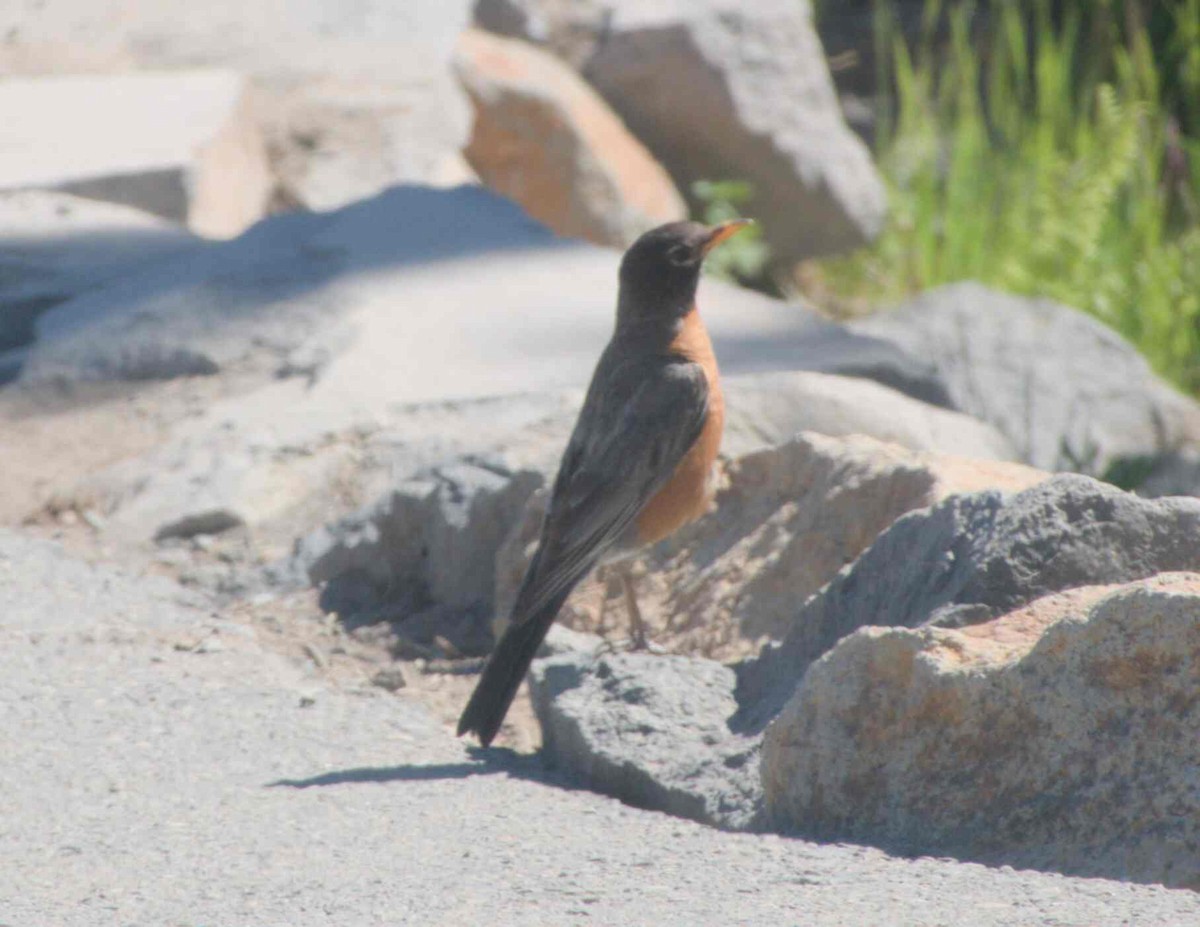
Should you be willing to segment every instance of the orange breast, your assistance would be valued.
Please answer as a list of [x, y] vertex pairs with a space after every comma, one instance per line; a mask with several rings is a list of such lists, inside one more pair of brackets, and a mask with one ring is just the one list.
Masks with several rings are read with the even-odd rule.
[[700, 365], [708, 381], [708, 407], [706, 421], [700, 434], [679, 464], [671, 478], [647, 503], [637, 517], [637, 541], [642, 544], [650, 544], [668, 536], [680, 527], [704, 514], [712, 497], [712, 469], [720, 447], [724, 420], [724, 403], [716, 360], [709, 337], [697, 310], [694, 306], [684, 320], [679, 334], [670, 346], [671, 350]]

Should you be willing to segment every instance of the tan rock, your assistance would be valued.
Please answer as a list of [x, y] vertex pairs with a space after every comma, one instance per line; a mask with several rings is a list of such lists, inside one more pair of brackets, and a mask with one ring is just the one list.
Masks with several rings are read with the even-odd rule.
[[1200, 888], [1200, 790], [1196, 785], [1200, 716], [1200, 573], [1166, 573], [1121, 586], [1090, 586], [1046, 596], [997, 619], [962, 630], [869, 627], [850, 635], [809, 669], [798, 691], [766, 733], [761, 772], [768, 806], [779, 825], [829, 839], [862, 840], [922, 853], [949, 854], [1039, 868]]
[[755, 189], [746, 211], [758, 220], [777, 260], [786, 262], [858, 248], [876, 236], [886, 215], [886, 192], [867, 149], [845, 123], [813, 19], [812, 3], [797, 0], [483, 0], [476, 5], [476, 21], [494, 30], [545, 44], [574, 65], [661, 161], [682, 189], [699, 180], [745, 180]]
[[[747, 454], [727, 464], [713, 512], [672, 538], [638, 555], [632, 562], [640, 606], [655, 643], [682, 652], [729, 660], [756, 651], [766, 640], [784, 637], [801, 604], [872, 543], [877, 534], [906, 512], [932, 504], [954, 493], [990, 488], [1017, 491], [1041, 481], [1049, 475], [1018, 464], [921, 453], [861, 436], [835, 438], [804, 432], [786, 444]], [[574, 629], [625, 636], [628, 618], [616, 569], [608, 566], [583, 583], [570, 598], [559, 619]], [[545, 493], [533, 497], [524, 520], [497, 555], [497, 616], [504, 621], [536, 539], [544, 509]]]
[[520, 203], [528, 213], [561, 235], [582, 238], [604, 245], [624, 246], [648, 227], [686, 217], [686, 206], [665, 171], [606, 104], [575, 72], [551, 55], [525, 43], [469, 29], [460, 39], [457, 68], [475, 108], [474, 130], [465, 154], [484, 184]]

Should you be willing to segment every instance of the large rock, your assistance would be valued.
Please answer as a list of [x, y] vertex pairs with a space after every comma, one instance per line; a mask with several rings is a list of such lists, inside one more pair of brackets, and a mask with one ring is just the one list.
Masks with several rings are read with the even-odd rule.
[[499, 35], [517, 37], [549, 47], [557, 55], [577, 69], [581, 69], [595, 49], [603, 33], [604, 21], [614, 7], [610, 0], [476, 0], [473, 14], [475, 24], [480, 28]]
[[737, 457], [749, 451], [781, 444], [803, 431], [838, 437], [862, 435], [913, 450], [990, 460], [1017, 460], [1017, 455], [1010, 442], [993, 427], [968, 416], [919, 401], [886, 385], [895, 369], [890, 358], [871, 361], [874, 345], [850, 335], [836, 339], [827, 338], [824, 330], [817, 328], [796, 353], [797, 371], [726, 377], [723, 382], [727, 411], [722, 451], [725, 457]]
[[[283, 216], [263, 222], [242, 237], [174, 262], [168, 260], [49, 311], [38, 322], [38, 337], [21, 376], [26, 384], [104, 379], [136, 380], [251, 368], [291, 379], [282, 391], [306, 406], [351, 403], [379, 414], [395, 403], [485, 396], [583, 385], [612, 328], [619, 254], [560, 241], [507, 200], [478, 188], [401, 187], [333, 213]], [[700, 298], [726, 368], [731, 372], [794, 368], [814, 321], [812, 315], [715, 281], [705, 281]], [[310, 418], [286, 424], [314, 432], [324, 426]]]
[[[535, 490], [550, 483], [574, 421], [581, 394], [571, 391], [473, 402], [415, 406], [393, 415], [381, 431], [357, 442], [355, 480], [363, 489], [387, 480], [377, 499], [352, 516], [329, 524], [305, 538], [293, 556], [293, 572], [326, 588], [329, 606], [346, 614], [388, 616], [411, 622], [414, 614], [465, 616], [455, 626], [469, 625], [473, 648], [489, 639], [488, 621], [495, 612], [505, 614], [540, 522], [541, 504], [525, 507]], [[828, 430], [852, 433], [862, 430], [857, 410], [868, 420], [880, 403], [893, 418], [879, 430], [900, 430], [906, 411], [915, 424], [910, 438], [960, 444], [1003, 442], [983, 426], [951, 413], [926, 407], [865, 381], [801, 373], [730, 377], [728, 383], [731, 447], [746, 450], [782, 440], [804, 423], [814, 394], [841, 397], [814, 418]], [[912, 493], [893, 488], [890, 505], [913, 504], [931, 486], [967, 488], [967, 470], [985, 484], [1038, 478], [1025, 467], [941, 462], [941, 472], [921, 470], [920, 456], [880, 445], [880, 470], [914, 461]], [[157, 483], [152, 475], [138, 482], [138, 501], [120, 506], [113, 526], [164, 524], [173, 498], [197, 506], [202, 496], [150, 490]], [[238, 512], [251, 524], [263, 522], [262, 482], [247, 471], [242, 486], [227, 486], [191, 471], [187, 485], [227, 491], [228, 502], [200, 510]], [[265, 458], [260, 464], [279, 484], [318, 497], [331, 477], [319, 478], [318, 461], [346, 463], [328, 444], [304, 457], [303, 479], [281, 480]], [[712, 618], [710, 645], [719, 650], [752, 646], [726, 619], [699, 615], [683, 629], [689, 645], [697, 624]], [[782, 462], [742, 493], [795, 490], [804, 478], [782, 473], [791, 463]], [[236, 456], [231, 450], [202, 463], [213, 474], [225, 473]], [[598, 614], [585, 621], [576, 614], [587, 591], [571, 605], [578, 624], [594, 630], [600, 623]], [[725, 535], [752, 529], [726, 513]], [[822, 561], [811, 566], [818, 576], [841, 565]], [[168, 531], [197, 523], [174, 514]], [[812, 452], [814, 456], [856, 453], [836, 447]], [[145, 500], [155, 497], [168, 505], [153, 514]], [[286, 494], [277, 490], [267, 496], [276, 509]], [[498, 575], [499, 607], [493, 598], [492, 574]], [[869, 458], [875, 446], [866, 440], [859, 456]], [[943, 427], [925, 428], [927, 415]], [[421, 619], [407, 626], [409, 631], [428, 624]], [[179, 481], [157, 482], [164, 491]], [[855, 553], [870, 539], [859, 536]], [[656, 561], [650, 571], [667, 568]], [[927, 486], [916, 473], [928, 474]], [[622, 613], [609, 602], [610, 614]]]
[[1154, 497], [1177, 495], [1200, 496], [1200, 447], [1191, 447], [1145, 459], [1134, 458], [1128, 463], [1137, 469], [1136, 478], [1129, 481], [1139, 494]]
[[[79, 476], [48, 479], [36, 463], [39, 448], [61, 460], [60, 436], [22, 431], [37, 491], [10, 490], [21, 516], [48, 504], [96, 510], [106, 518], [105, 536], [134, 544], [245, 525], [270, 559], [284, 554], [294, 538], [385, 497], [398, 482], [505, 444], [548, 448], [538, 472], [553, 471], [595, 359], [611, 333], [618, 255], [610, 250], [558, 240], [505, 199], [475, 187], [443, 191], [408, 186], [331, 214], [303, 214], [269, 219], [235, 241], [198, 245], [183, 258], [159, 260], [48, 310], [37, 322], [38, 339], [24, 353], [15, 395], [50, 395], [59, 406], [97, 395], [85, 382], [109, 381], [102, 391], [133, 393], [157, 409], [158, 397], [177, 397], [164, 413], [160, 446], [80, 459]], [[872, 432], [919, 447], [1009, 456], [996, 432], [955, 414], [914, 403], [866, 381], [777, 373], [807, 366], [862, 373], [920, 386], [924, 372], [885, 342], [832, 328], [806, 311], [706, 279], [699, 297], [730, 384], [730, 448], [734, 453], [786, 439], [803, 427]], [[89, 422], [115, 413], [98, 404]]]
[[397, 620], [406, 635], [428, 644], [439, 633], [462, 653], [487, 653], [491, 644], [488, 621], [492, 611], [493, 576], [496, 551], [529, 496], [544, 480], [538, 471], [507, 472], [493, 465], [483, 466], [465, 461], [437, 468], [424, 479], [406, 481], [369, 509], [304, 538], [297, 555], [306, 563], [309, 582], [324, 586], [323, 605], [350, 620]]
[[341, 487], [355, 484], [360, 447], [353, 434], [329, 435], [325, 442], [304, 446], [280, 444], [270, 433], [257, 437], [211, 427], [201, 412], [197, 422], [183, 421], [162, 444], [83, 477], [72, 487], [59, 487], [50, 498], [55, 505], [91, 509], [102, 515], [107, 539], [133, 545], [212, 535], [243, 527], [256, 531], [276, 525], [293, 525], [330, 506], [330, 497]]
[[254, 111], [265, 135], [280, 202], [327, 210], [367, 197], [396, 182], [430, 182], [442, 174], [468, 139], [470, 107], [450, 68], [455, 40], [470, 18], [468, 0], [426, 0], [399, 4], [382, 0], [363, 0], [351, 9], [321, 0], [279, 4], [220, 0], [200, 6], [182, 0], [98, 0], [85, 3], [61, 2], [21, 6], [0, 50], [0, 74], [113, 73], [137, 69], [171, 69], [217, 66], [248, 74], [254, 90]]
[[[1194, 537], [1200, 524], [1200, 503], [1184, 499], [1149, 502], [1080, 476], [1059, 476], [1015, 495], [992, 491], [960, 495], [905, 515], [794, 613], [789, 638], [754, 661], [736, 666], [735, 712], [709, 664], [675, 666], [661, 694], [652, 674], [637, 662], [613, 663], [602, 673], [594, 656], [559, 657], [558, 681], [541, 680], [540, 718], [566, 732], [562, 741], [549, 740], [553, 755], [615, 794], [731, 827], [796, 827], [799, 820], [784, 809], [773, 821], [754, 813], [762, 794], [746, 783], [745, 770], [757, 767], [765, 726], [778, 716], [804, 678], [800, 700], [807, 698], [808, 711], [780, 728], [779, 771], [764, 774], [775, 795], [805, 794], [809, 768], [838, 781], [836, 807], [848, 808], [863, 794], [892, 821], [908, 820], [873, 752], [876, 738], [896, 754], [888, 769], [914, 764], [901, 777], [913, 794], [930, 784], [922, 779], [923, 745], [945, 735], [958, 746], [936, 755], [955, 800], [972, 793], [974, 822], [985, 820], [987, 802], [1007, 798], [1004, 780], [981, 770], [978, 793], [951, 756], [986, 765], [992, 745], [1011, 744], [1015, 764], [1026, 733], [1049, 745], [1056, 729], [1027, 730], [1028, 714], [987, 713], [989, 695], [978, 695], [976, 716], [989, 731], [974, 754], [967, 734], [957, 740], [937, 725], [944, 707], [949, 724], [957, 723], [953, 701], [914, 698], [902, 712], [887, 686], [908, 684], [916, 651], [930, 641], [946, 642], [945, 663], [968, 676], [978, 670], [961, 639], [934, 629], [964, 628], [962, 636], [983, 641], [1005, 673], [1023, 635], [1037, 635], [1058, 602], [1087, 601], [1087, 590], [1048, 602], [1042, 597], [1100, 582], [1127, 582], [1171, 570], [1200, 568]], [[1125, 661], [1082, 665], [1082, 677], [1110, 667], [1112, 692], [1177, 665], [1159, 663], [1156, 654], [1182, 649], [1187, 621], [1176, 615], [1173, 629], [1141, 664], [1136, 633], [1117, 645], [1128, 650]], [[1048, 662], [1028, 681], [1028, 704], [1042, 698], [1057, 669], [1080, 676], [1080, 661], [1063, 654], [1052, 634], [1030, 653], [1044, 652]], [[1070, 867], [1053, 847], [1039, 858], [1032, 838], [1025, 854], [990, 854], [990, 861]], [[804, 750], [790, 746], [815, 716], [822, 718], [821, 756], [802, 759]], [[637, 714], [657, 703], [697, 707], [698, 717], [673, 709], [665, 712], [668, 723], [638, 727]], [[1014, 831], [1038, 806], [1033, 773], [1013, 773], [1030, 803], [1012, 817]], [[807, 680], [829, 664], [849, 667], [837, 674], [838, 685], [809, 690]], [[634, 741], [650, 761], [622, 775], [620, 765], [632, 753], [624, 741]], [[892, 841], [903, 850], [929, 852], [947, 844], [916, 844], [905, 837]], [[985, 622], [1032, 603], [1029, 611], [1010, 624]], [[939, 792], [932, 788], [915, 800], [922, 809], [937, 809]], [[821, 715], [824, 697], [836, 706], [853, 705], [853, 713]], [[1184, 729], [1166, 729], [1171, 744], [1192, 744]], [[1128, 756], [1152, 755], [1151, 740], [1139, 740]], [[708, 763], [694, 763], [698, 740], [708, 746]], [[923, 628], [910, 637], [893, 626], [854, 630], [872, 624]], [[888, 842], [883, 827], [855, 837]], [[837, 663], [843, 646], [866, 658]], [[1175, 703], [1154, 702], [1158, 711], [1187, 712]], [[1070, 793], [1051, 784], [1048, 793], [1061, 796], [1069, 809]], [[1077, 743], [1088, 744], [1086, 709]], [[887, 725], [904, 716], [910, 720], [892, 735]], [[940, 818], [953, 838], [953, 810]], [[1128, 729], [1119, 716], [1108, 738]], [[1009, 676], [1024, 687], [1024, 670], [1017, 668]], [[1145, 608], [1146, 627], [1154, 626], [1153, 606]], [[1057, 711], [1078, 710], [1085, 695]], [[1164, 730], [1147, 721], [1147, 739]], [[920, 739], [903, 733], [926, 724]], [[1087, 783], [1088, 766], [1071, 772]], [[1185, 674], [1177, 681], [1180, 692], [1191, 684]], [[1195, 597], [1188, 604], [1195, 625]], [[622, 715], [622, 699], [634, 706]], [[679, 755], [679, 765], [660, 759]], [[812, 788], [814, 808], [822, 796]], [[1148, 834], [1156, 819], [1146, 815]]]
[[477, 21], [549, 45], [574, 63], [667, 168], [683, 190], [698, 179], [750, 181], [758, 194], [746, 209], [760, 220], [777, 259], [788, 261], [851, 249], [871, 239], [881, 226], [885, 210], [885, 192], [865, 146], [844, 124], [807, 3], [779, 0], [748, 4], [727, 0], [700, 0], [688, 4], [608, 0], [573, 5], [552, 0], [504, 0], [479, 4]]
[[1181, 498], [1146, 500], [1083, 476], [1060, 475], [1009, 498], [994, 490], [953, 497], [924, 510], [912, 512], [896, 521], [847, 569], [838, 574], [823, 591], [798, 610], [782, 646], [765, 650], [759, 660], [742, 668], [738, 685], [745, 727], [761, 727], [782, 708], [811, 664], [848, 634], [863, 626], [916, 627], [927, 624], [961, 626], [984, 622], [1047, 594], [1084, 585], [1134, 581], [1165, 571], [1200, 570], [1200, 500]]
[[869, 628], [848, 637], [808, 671], [795, 697], [768, 730], [761, 754], [766, 802], [776, 825], [828, 840], [864, 841], [916, 854], [948, 855], [1031, 868], [1200, 888], [1200, 784], [1196, 776], [1200, 730], [1200, 573], [1170, 573], [1122, 586], [1090, 586], [1042, 598], [990, 622], [961, 630]]
[[[291, 353], [295, 379], [317, 381], [298, 395], [284, 383], [220, 404], [175, 428], [173, 438], [157, 452], [107, 470], [88, 480], [81, 492], [108, 513], [110, 530], [128, 537], [178, 536], [216, 512], [231, 513], [230, 523], [259, 528], [285, 518], [304, 533], [310, 529], [299, 513], [324, 522], [334, 517], [327, 500], [331, 491], [346, 504], [376, 497], [365, 509], [383, 512], [398, 481], [434, 478], [439, 468], [482, 467], [496, 473], [538, 472], [547, 481], [552, 477], [576, 416], [582, 393], [575, 389], [520, 394], [484, 400], [431, 401], [390, 408], [365, 416], [341, 394], [323, 393], [321, 355], [302, 365]], [[837, 435], [868, 434], [915, 449], [1001, 460], [1013, 457], [1005, 441], [993, 429], [960, 415], [921, 404], [869, 381], [800, 372], [727, 377], [728, 412], [725, 451], [729, 457], [785, 441], [802, 429]], [[300, 423], [289, 421], [298, 408], [307, 410]], [[523, 515], [502, 529], [508, 533]]]
[[717, 663], [688, 657], [621, 654], [570, 653], [535, 662], [530, 678], [532, 698], [543, 732], [543, 749], [556, 765], [587, 786], [633, 805], [732, 829], [744, 829], [753, 823], [759, 807], [758, 767], [753, 745], [731, 735], [723, 720], [734, 712], [734, 671]]
[[[302, 214], [270, 219], [235, 241], [197, 246], [181, 258], [157, 260], [46, 310], [35, 322], [37, 338], [16, 360], [19, 393], [52, 396], [57, 404], [94, 400], [98, 392], [80, 384], [108, 380], [105, 395], [120, 389], [162, 397], [168, 384], [146, 382], [178, 378], [179, 407], [162, 425], [169, 433], [163, 446], [125, 461], [116, 471], [88, 474], [89, 486], [55, 485], [28, 494], [31, 509], [49, 493], [97, 495], [113, 532], [126, 538], [185, 533], [217, 512], [256, 528], [302, 509], [315, 520], [294, 526], [298, 535], [370, 501], [387, 488], [376, 481], [348, 500], [343, 487], [356, 484], [356, 459], [391, 459], [389, 448], [419, 448], [421, 461], [398, 461], [393, 480], [481, 447], [465, 440], [438, 450], [412, 437], [456, 416], [454, 405], [489, 396], [548, 396], [557, 416], [557, 392], [581, 388], [611, 331], [618, 255], [608, 250], [562, 242], [502, 198], [476, 187], [444, 191], [408, 186], [331, 214]], [[700, 297], [732, 372], [791, 365], [812, 321], [764, 297], [708, 281]], [[489, 431], [518, 417], [497, 408], [472, 416], [471, 432]], [[569, 411], [561, 421], [556, 455], [570, 423]], [[57, 446], [47, 433], [47, 453]]]
[[[955, 494], [983, 489], [1021, 490], [1046, 478], [1045, 474], [1020, 465], [923, 454], [860, 436], [833, 438], [807, 432], [782, 445], [749, 453], [729, 463], [711, 514], [631, 560], [641, 611], [656, 643], [683, 652], [730, 660], [757, 651], [765, 641], [784, 638], [799, 607], [872, 543], [897, 517]], [[602, 570], [575, 591], [560, 614], [560, 620], [578, 630], [621, 634], [627, 620], [621, 585], [612, 571]], [[523, 522], [500, 550], [497, 568], [497, 618], [505, 620], [536, 544], [545, 503], [544, 493], [532, 498]]]
[[[373, 196], [397, 183], [422, 183], [443, 188], [477, 181], [459, 153], [469, 138], [470, 110], [468, 101], [451, 72], [451, 51], [433, 58], [426, 47], [414, 58], [423, 66], [358, 74], [353, 67], [333, 74], [260, 77], [257, 81], [257, 113], [268, 141], [272, 169], [277, 181], [276, 202], [281, 208], [336, 209]], [[403, 61], [407, 52], [396, 51], [396, 61]]]
[[[366, 577], [368, 590], [394, 592], [393, 602], [411, 602], [414, 575], [424, 584], [430, 571], [447, 578], [433, 587], [436, 601], [483, 583], [487, 591], [474, 600], [491, 602], [492, 559], [462, 587], [462, 552], [491, 531], [506, 535], [520, 508], [496, 522], [495, 505], [477, 506], [476, 492], [489, 496], [513, 490], [500, 488], [538, 475], [530, 493], [556, 460], [579, 397], [574, 391], [479, 400], [413, 404], [396, 408], [374, 422], [358, 419], [354, 407], [330, 408], [318, 432], [291, 431], [267, 417], [286, 418], [290, 408], [286, 395], [268, 403], [259, 391], [218, 403], [175, 426], [162, 445], [104, 468], [59, 493], [60, 502], [102, 513], [107, 537], [134, 544], [215, 533], [243, 526], [253, 531], [267, 558], [283, 557], [298, 535], [304, 540], [290, 557], [287, 576], [326, 584], [347, 573], [351, 587]], [[446, 555], [413, 552], [408, 536], [432, 544]], [[372, 593], [363, 601], [374, 608], [389, 599]], [[248, 405], [257, 413], [250, 421], [234, 417]]]
[[474, 104], [475, 123], [465, 154], [484, 184], [521, 204], [529, 214], [559, 234], [619, 247], [630, 244], [639, 234], [661, 223], [687, 218], [687, 208], [665, 171], [586, 83], [555, 57], [520, 41], [500, 38], [470, 29], [460, 38], [457, 71]]
[[[403, 298], [404, 279], [438, 278], [438, 268], [424, 269], [413, 265], [518, 245], [552, 244], [551, 236], [498, 197], [470, 189], [445, 192], [419, 188], [401, 188], [333, 214], [277, 217], [261, 224], [242, 237], [175, 261], [163, 261], [58, 307], [40, 318], [36, 342], [22, 374], [23, 383], [153, 379], [250, 367], [268, 374], [310, 380], [355, 339], [342, 322], [385, 292]], [[398, 332], [401, 346], [420, 356], [417, 345]], [[417, 380], [403, 357], [398, 359], [403, 378]], [[392, 304], [374, 305], [375, 311], [393, 317]], [[407, 399], [402, 392], [385, 393], [388, 402]], [[459, 328], [451, 314], [447, 329]], [[363, 286], [374, 270], [373, 287]]]
[[193, 232], [210, 237], [233, 237], [264, 216], [273, 187], [262, 133], [253, 117], [245, 79], [233, 71], [207, 70], [98, 76], [57, 76], [7, 79], [0, 84], [0, 124], [9, 127], [0, 134], [0, 189], [51, 188], [130, 206], [188, 225]]
[[1142, 356], [1115, 332], [1079, 311], [1048, 300], [1009, 296], [971, 282], [943, 287], [920, 296], [895, 310], [851, 324], [850, 329], [891, 341], [901, 350], [932, 361], [946, 386], [954, 407], [994, 425], [1010, 439], [1024, 460], [1044, 469], [1081, 471], [1100, 477], [1126, 459], [1157, 455], [1200, 444], [1200, 407], [1155, 376]]
[[140, 263], [163, 259], [192, 245], [193, 239], [164, 220], [137, 210], [53, 192], [21, 191], [0, 194], [0, 333], [0, 367], [4, 353], [23, 347], [34, 341], [35, 321], [44, 311], [77, 295], [128, 273]]

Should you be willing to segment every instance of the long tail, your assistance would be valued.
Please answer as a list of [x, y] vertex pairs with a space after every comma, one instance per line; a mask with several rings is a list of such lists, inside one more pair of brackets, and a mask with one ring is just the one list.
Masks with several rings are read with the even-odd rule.
[[458, 723], [457, 732], [459, 736], [474, 731], [484, 747], [490, 745], [503, 721], [536, 653], [569, 593], [569, 589], [550, 600], [533, 614], [523, 615], [514, 609], [513, 620], [496, 646]]

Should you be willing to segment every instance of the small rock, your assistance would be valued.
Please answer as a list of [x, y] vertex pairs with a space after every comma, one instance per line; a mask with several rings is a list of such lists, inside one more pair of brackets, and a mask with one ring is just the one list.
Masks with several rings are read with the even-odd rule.
[[155, 551], [154, 556], [155, 561], [166, 566], [179, 567], [187, 566], [191, 561], [191, 556], [187, 550], [181, 547], [171, 546], [162, 547]]
[[80, 516], [93, 530], [98, 532], [104, 530], [107, 521], [100, 514], [89, 508], [81, 511]]
[[465, 462], [440, 467], [425, 479], [407, 481], [370, 508], [305, 538], [299, 549], [311, 582], [324, 585], [323, 606], [344, 615], [381, 612], [403, 618], [397, 629], [407, 640], [428, 646], [439, 633], [459, 652], [473, 653], [490, 645], [485, 616], [490, 615], [496, 552], [527, 499], [544, 478], [537, 472], [501, 473]]
[[190, 541], [192, 549], [200, 552], [211, 552], [215, 549], [216, 541], [214, 535], [209, 533], [197, 533], [190, 536]]
[[446, 658], [452, 660], [462, 658], [464, 655], [451, 641], [441, 634], [435, 634], [433, 637], [433, 643], [436, 649]]
[[200, 654], [209, 654], [221, 652], [225, 650], [225, 643], [218, 637], [214, 636], [210, 636], [203, 639], [192, 648], [192, 652]]
[[551, 627], [538, 651], [538, 657], [543, 658], [572, 654], [593, 653], [604, 645], [603, 637], [574, 630], [556, 622]]
[[205, 550], [211, 547], [211, 542], [195, 541], [198, 536], [202, 537], [217, 534], [241, 526], [244, 522], [239, 515], [228, 510], [218, 509], [191, 514], [172, 522], [161, 525], [154, 534], [154, 539], [159, 542], [176, 538], [190, 538], [196, 543], [197, 549]]
[[305, 653], [318, 669], [323, 669], [327, 667], [329, 662], [327, 657], [321, 649], [309, 642], [303, 643], [303, 649]]
[[627, 654], [594, 655], [570, 653], [534, 663], [530, 681], [534, 707], [543, 730], [544, 751], [560, 766], [592, 788], [631, 804], [729, 828], [745, 827], [755, 816], [758, 773], [751, 746], [731, 734], [723, 721], [737, 709], [733, 697], [735, 678], [732, 670], [712, 661], [682, 657]]
[[371, 680], [371, 684], [390, 692], [394, 692], [406, 687], [407, 682], [400, 666], [396, 665], [382, 669], [376, 672]]

